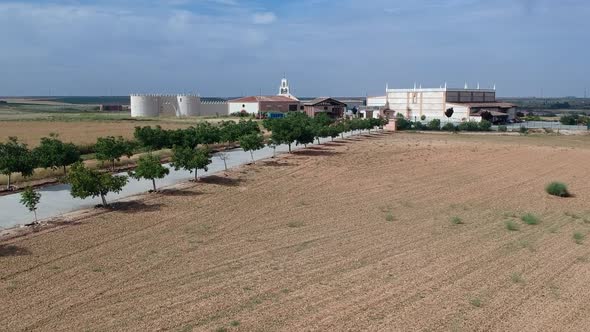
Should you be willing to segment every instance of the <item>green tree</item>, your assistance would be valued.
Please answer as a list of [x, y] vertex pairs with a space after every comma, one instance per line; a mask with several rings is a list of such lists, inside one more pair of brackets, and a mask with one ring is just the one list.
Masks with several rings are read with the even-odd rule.
[[134, 136], [137, 141], [141, 146], [146, 148], [150, 150], [150, 151], [159, 150], [169, 146], [170, 145], [169, 138], [170, 132], [161, 128], [159, 125], [154, 128], [150, 126], [144, 127], [135, 127]]
[[29, 186], [21, 193], [21, 197], [20, 201], [29, 211], [34, 213], [35, 223], [38, 223], [37, 215], [36, 211], [41, 197], [41, 194], [33, 189], [33, 188]]
[[192, 173], [193, 169], [195, 172], [195, 180], [198, 180], [198, 169], [204, 169], [205, 171], [209, 170], [207, 166], [211, 163], [211, 159], [210, 152], [208, 148], [198, 148], [194, 149], [189, 147], [176, 146], [173, 148], [173, 152], [171, 164], [176, 170], [183, 169], [187, 170]]
[[73, 163], [67, 178], [71, 186], [70, 190], [72, 197], [76, 197], [84, 199], [88, 197], [101, 197], [103, 207], [107, 207], [106, 195], [110, 192], [119, 193], [124, 187], [128, 180], [127, 176], [114, 175], [107, 173], [102, 173], [85, 167], [82, 162]]
[[58, 139], [56, 134], [50, 134], [50, 137], [43, 137], [39, 146], [33, 150], [38, 161], [39, 166], [45, 168], [53, 168], [51, 169], [63, 168], [64, 175], [67, 175], [67, 167], [80, 160], [80, 152], [74, 143], [65, 143]]
[[26, 144], [20, 143], [16, 137], [9, 137], [9, 140], [5, 143], [0, 143], [0, 173], [6, 175], [8, 179], [7, 187], [10, 191], [11, 185], [11, 177], [12, 173], [21, 173], [21, 175], [25, 177], [30, 176], [34, 173], [34, 170], [37, 165], [37, 161], [35, 155], [28, 149]]
[[263, 122], [266, 129], [271, 131], [271, 135], [270, 139], [275, 145], [282, 144], [287, 144], [289, 152], [290, 154], [292, 150], [292, 144], [296, 138], [296, 134], [292, 126], [292, 122], [288, 120], [288, 115], [287, 117], [278, 119], [267, 119]]
[[307, 147], [307, 144], [312, 144], [315, 138], [315, 131], [313, 126], [311, 125], [306, 125], [302, 127], [297, 129], [296, 133], [297, 133], [296, 139], [297, 145], [302, 144]]
[[264, 137], [260, 134], [256, 134], [252, 133], [254, 134], [250, 134], [240, 137], [239, 142], [240, 142], [240, 146], [243, 150], [247, 152], [249, 151], [251, 155], [252, 161], [254, 163], [255, 163], [254, 159], [253, 154], [254, 151], [262, 149], [265, 146], [264, 141]]
[[96, 158], [101, 161], [110, 161], [112, 166], [112, 170], [115, 171], [115, 161], [119, 161], [122, 156], [132, 157], [133, 153], [133, 144], [129, 141], [120, 136], [118, 137], [109, 136], [105, 137], [98, 138], [95, 146], [96, 152]]
[[[197, 144], [201, 144], [208, 145], [217, 143], [221, 141], [221, 132], [219, 128], [210, 124], [209, 122], [201, 122], [196, 125], [193, 129]], [[196, 143], [195, 145], [189, 145], [189, 147], [196, 147]]]
[[169, 169], [162, 165], [159, 158], [152, 154], [147, 154], [140, 157], [137, 164], [135, 171], [129, 173], [130, 176], [138, 180], [142, 179], [147, 179], [152, 181], [153, 189], [154, 193], [157, 191], [155, 179], [161, 179], [169, 174]]

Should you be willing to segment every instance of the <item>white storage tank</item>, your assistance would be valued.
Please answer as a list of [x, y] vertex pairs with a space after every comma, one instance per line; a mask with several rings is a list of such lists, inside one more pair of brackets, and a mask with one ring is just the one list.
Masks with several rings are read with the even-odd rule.
[[159, 96], [153, 95], [131, 95], [130, 99], [131, 117], [158, 117], [160, 112], [160, 105]]
[[195, 95], [177, 95], [177, 106], [178, 104], [177, 115], [179, 117], [196, 116], [200, 115], [200, 106], [201, 102], [199, 97]]

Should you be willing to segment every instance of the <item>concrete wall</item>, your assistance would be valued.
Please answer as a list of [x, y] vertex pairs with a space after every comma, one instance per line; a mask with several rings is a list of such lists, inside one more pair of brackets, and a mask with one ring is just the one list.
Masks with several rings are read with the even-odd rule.
[[376, 96], [374, 97], [367, 97], [366, 106], [369, 107], [383, 107], [386, 103], [386, 96]]
[[259, 110], [259, 103], [257, 102], [230, 102], [228, 103], [229, 107], [229, 114], [240, 112], [243, 110], [251, 114], [257, 114]]
[[420, 120], [423, 114], [428, 119], [441, 119], [445, 118], [444, 112], [446, 111], [445, 94], [443, 91], [391, 91], [388, 93], [389, 101], [389, 107], [390, 109], [402, 114], [407, 118], [411, 120]]
[[228, 103], [226, 102], [203, 102], [202, 100], [201, 104], [200, 111], [198, 115], [201, 116], [220, 116], [229, 114], [229, 110]]

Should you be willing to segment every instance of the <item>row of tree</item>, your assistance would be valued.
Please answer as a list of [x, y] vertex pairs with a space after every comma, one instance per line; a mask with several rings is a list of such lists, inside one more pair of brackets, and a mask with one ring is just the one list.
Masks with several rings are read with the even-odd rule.
[[282, 118], [278, 118], [264, 119], [263, 126], [271, 132], [270, 141], [271, 146], [286, 144], [291, 152], [293, 143], [306, 145], [316, 140], [319, 142], [321, 138], [331, 137], [333, 139], [349, 131], [356, 132], [354, 131], [370, 130], [376, 127], [381, 127], [387, 124], [387, 120], [382, 118], [356, 119], [336, 121], [327, 116], [325, 113], [320, 113], [313, 118], [308, 117], [305, 113], [293, 112]]
[[[292, 113], [283, 118], [265, 120], [262, 125], [271, 132], [270, 139], [266, 142], [257, 123], [252, 121], [223, 121], [217, 127], [206, 122], [184, 129], [167, 130], [160, 127], [136, 127], [134, 132], [135, 142], [126, 140], [121, 137], [107, 137], [98, 139], [95, 147], [97, 159], [110, 162], [114, 170], [115, 164], [122, 156], [131, 156], [137, 149], [150, 151], [139, 158], [135, 170], [126, 175], [117, 175], [88, 168], [80, 161], [80, 153], [73, 144], [60, 142], [55, 135], [43, 139], [39, 147], [29, 151], [24, 143], [19, 143], [16, 138], [12, 138], [4, 145], [10, 145], [13, 150], [9, 150], [30, 168], [16, 167], [11, 168], [12, 172], [20, 172], [25, 176], [32, 174], [36, 166], [57, 168], [63, 166], [65, 175], [67, 166], [72, 165], [65, 179], [71, 186], [71, 196], [81, 198], [100, 197], [103, 206], [107, 206], [106, 195], [111, 192], [119, 193], [131, 178], [152, 180], [153, 191], [156, 191], [156, 179], [161, 179], [169, 174], [169, 169], [162, 165], [160, 158], [151, 152], [168, 148], [172, 150], [171, 165], [175, 170], [184, 169], [195, 173], [195, 180], [198, 180], [198, 169], [206, 170], [211, 162], [210, 144], [222, 144], [228, 146], [232, 143], [239, 142], [241, 148], [250, 153], [253, 163], [254, 159], [253, 152], [262, 148], [267, 144], [274, 148], [281, 144], [288, 144], [290, 153], [292, 143], [306, 145], [321, 138], [332, 137], [332, 139], [349, 131], [369, 130], [387, 123], [384, 119], [358, 119], [335, 121], [324, 114], [311, 118], [302, 113]], [[40, 198], [40, 194], [28, 187], [21, 195], [21, 202], [36, 215], [36, 207]], [[227, 154], [223, 151], [218, 154], [227, 168]]]

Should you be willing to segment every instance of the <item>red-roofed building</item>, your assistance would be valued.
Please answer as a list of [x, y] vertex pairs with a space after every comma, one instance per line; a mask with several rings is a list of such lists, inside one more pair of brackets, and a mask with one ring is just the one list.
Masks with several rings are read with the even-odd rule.
[[249, 96], [228, 101], [229, 107], [229, 114], [244, 112], [252, 114], [260, 114], [270, 112], [279, 112], [283, 113], [291, 111], [298, 111], [300, 106], [299, 100], [283, 96]]

